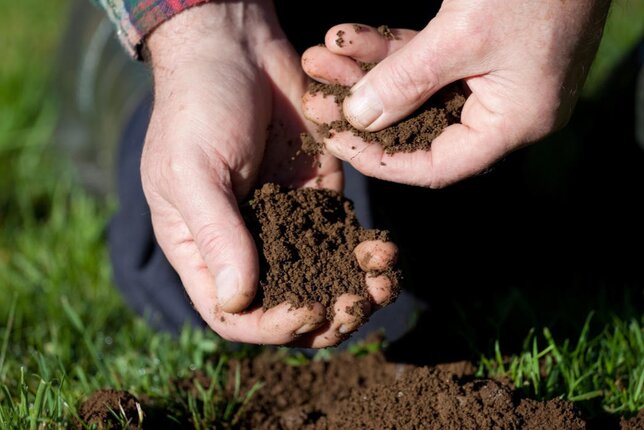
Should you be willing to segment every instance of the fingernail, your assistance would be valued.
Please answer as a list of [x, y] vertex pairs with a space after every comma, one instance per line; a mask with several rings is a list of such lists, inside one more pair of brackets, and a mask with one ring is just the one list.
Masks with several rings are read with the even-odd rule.
[[234, 267], [228, 266], [222, 269], [216, 276], [215, 285], [217, 297], [220, 305], [224, 305], [239, 293], [239, 275], [237, 270]]
[[339, 327], [338, 332], [341, 334], [346, 334], [350, 332], [351, 330], [350, 326], [344, 324]]
[[352, 124], [358, 128], [365, 129], [373, 123], [383, 114], [383, 107], [378, 95], [371, 86], [362, 81], [352, 88], [350, 96], [346, 98], [343, 107], [345, 116]]
[[296, 335], [300, 335], [306, 333], [307, 333], [313, 330], [317, 327], [317, 324], [307, 323], [301, 327], [296, 331], [295, 332]]

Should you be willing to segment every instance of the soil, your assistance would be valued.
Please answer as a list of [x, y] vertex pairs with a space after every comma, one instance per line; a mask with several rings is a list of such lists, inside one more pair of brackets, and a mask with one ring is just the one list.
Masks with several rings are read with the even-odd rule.
[[339, 47], [343, 47], [345, 42], [344, 38], [343, 37], [345, 33], [343, 30], [339, 30], [336, 34], [337, 38], [335, 41], [336, 45]]
[[638, 412], [638, 414], [633, 417], [629, 419], [622, 417], [620, 421], [620, 426], [622, 430], [644, 430], [644, 408]]
[[323, 97], [332, 96], [334, 97], [336, 103], [341, 106], [343, 101], [350, 93], [350, 87], [338, 84], [324, 84], [317, 82], [312, 82], [308, 88], [308, 93], [313, 94], [321, 93]]
[[[449, 125], [460, 122], [460, 114], [465, 101], [465, 97], [459, 84], [453, 84], [444, 88], [435, 94], [422, 106], [415, 112], [407, 118], [398, 123], [377, 132], [367, 132], [356, 129], [345, 119], [337, 120], [320, 126], [318, 131], [321, 136], [327, 138], [332, 137], [335, 132], [348, 131], [368, 142], [379, 143], [387, 153], [410, 152], [429, 149], [433, 140]], [[341, 106], [344, 99], [350, 95], [350, 88], [336, 84], [330, 85], [316, 83], [309, 86], [309, 90], [311, 94], [321, 93], [325, 96], [333, 95], [337, 104]], [[313, 155], [323, 152], [323, 143], [313, 143], [302, 149], [307, 153]], [[367, 71], [374, 67], [374, 63], [359, 63], [362, 68]]]
[[[473, 378], [474, 367], [469, 363], [457, 363], [435, 367], [424, 367], [387, 362], [380, 352], [357, 357], [345, 352], [328, 361], [312, 361], [298, 365], [288, 365], [282, 353], [267, 352], [252, 359], [230, 363], [229, 396], [233, 389], [234, 374], [239, 370], [244, 391], [258, 382], [264, 383], [239, 414], [237, 423], [231, 428], [246, 429], [314, 430], [331, 429], [441, 429], [448, 430], [535, 429], [566, 430], [586, 429], [587, 425], [571, 402], [558, 399], [540, 401], [524, 398], [507, 384], [499, 381]], [[80, 408], [82, 418], [105, 416], [105, 405], [117, 405], [119, 400], [124, 398], [123, 392], [105, 390], [91, 396]], [[192, 378], [173, 382], [174, 389], [195, 394], [194, 383], [208, 389], [209, 379], [197, 374]], [[161, 417], [170, 413], [144, 403], [146, 415], [143, 428], [150, 428], [166, 423]], [[619, 423], [622, 430], [642, 429], [643, 412], [637, 416]], [[137, 401], [128, 395], [128, 403]], [[191, 428], [187, 422], [182, 428]]]
[[373, 69], [378, 63], [376, 62], [367, 62], [357, 61], [358, 64], [363, 71], [367, 72]]
[[[353, 252], [358, 243], [367, 240], [389, 240], [387, 231], [363, 229], [358, 222], [351, 201], [331, 190], [310, 188], [290, 190], [281, 188], [275, 184], [266, 184], [260, 189], [256, 190], [250, 203], [244, 210], [245, 219], [260, 251], [260, 278], [262, 307], [266, 309], [287, 301], [298, 309], [316, 302], [326, 306], [328, 319], [333, 318], [333, 305], [337, 297], [346, 293], [354, 294], [369, 299], [365, 279], [365, 273], [360, 268]], [[393, 285], [398, 286], [396, 270], [388, 270], [387, 274], [394, 280]], [[348, 311], [354, 315], [363, 316], [359, 307]], [[397, 295], [395, 290], [392, 299]]]
[[[86, 424], [93, 425], [99, 428], [123, 428], [117, 417], [123, 418], [123, 413], [129, 422], [127, 429], [138, 429], [139, 419], [139, 413], [137, 408], [138, 400], [133, 395], [126, 391], [119, 391], [111, 389], [96, 390], [89, 398], [82, 403], [78, 411], [80, 417]], [[83, 428], [81, 424], [77, 428]]]
[[352, 27], [355, 33], [358, 34], [362, 32], [367, 30], [365, 27], [359, 24], [353, 24]]
[[[392, 31], [387, 25], [382, 25], [377, 28], [377, 30], [385, 39], [389, 40], [393, 40], [397, 39], [397, 38]], [[356, 32], [358, 32], [357, 29]]]

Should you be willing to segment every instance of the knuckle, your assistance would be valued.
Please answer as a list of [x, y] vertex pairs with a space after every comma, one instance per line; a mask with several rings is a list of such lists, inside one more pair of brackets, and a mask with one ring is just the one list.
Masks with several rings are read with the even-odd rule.
[[210, 261], [214, 258], [221, 255], [227, 247], [227, 243], [226, 239], [227, 233], [227, 229], [217, 223], [211, 223], [200, 227], [194, 235], [194, 239], [203, 257], [206, 261]]

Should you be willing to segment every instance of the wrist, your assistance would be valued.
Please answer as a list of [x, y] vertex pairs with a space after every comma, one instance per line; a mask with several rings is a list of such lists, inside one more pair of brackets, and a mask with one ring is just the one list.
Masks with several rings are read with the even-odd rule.
[[258, 1], [222, 2], [217, 1], [190, 8], [166, 21], [153, 31], [146, 40], [146, 52], [154, 70], [165, 69], [170, 65], [178, 63], [202, 62], [216, 60], [231, 50], [236, 51], [240, 48], [252, 55], [253, 48], [268, 41], [282, 36], [272, 2], [268, 0]]

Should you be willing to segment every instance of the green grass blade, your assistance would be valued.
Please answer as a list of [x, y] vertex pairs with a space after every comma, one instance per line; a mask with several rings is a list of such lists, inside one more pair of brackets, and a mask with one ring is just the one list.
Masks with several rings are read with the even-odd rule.
[[12, 299], [8, 317], [2, 345], [2, 348], [0, 352], [0, 381], [4, 381], [4, 367], [6, 355], [8, 349], [9, 341], [11, 334], [13, 324], [14, 320], [17, 301], [17, 296], [18, 295], [14, 294]]
[[38, 424], [39, 418], [41, 413], [45, 395], [49, 387], [49, 383], [47, 383], [41, 379], [37, 390], [35, 399], [30, 415], [30, 430], [38, 430]]

